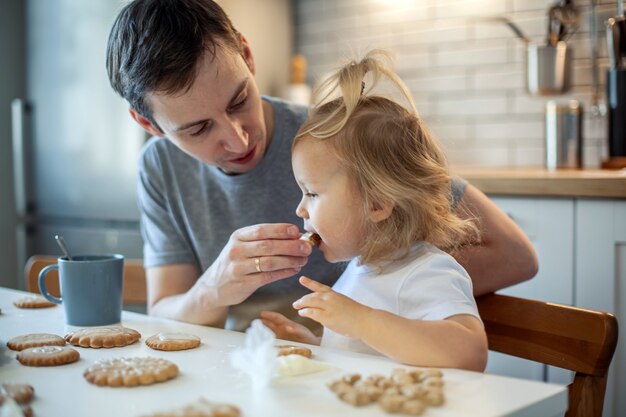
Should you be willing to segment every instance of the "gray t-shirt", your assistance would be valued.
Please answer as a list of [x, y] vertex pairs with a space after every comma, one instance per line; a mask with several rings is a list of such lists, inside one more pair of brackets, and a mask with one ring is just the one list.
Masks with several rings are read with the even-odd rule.
[[[302, 228], [302, 220], [296, 216], [295, 210], [301, 198], [301, 192], [294, 178], [291, 163], [291, 145], [297, 131], [307, 117], [307, 108], [270, 97], [262, 97], [271, 104], [274, 112], [274, 132], [269, 148], [260, 164], [249, 172], [234, 176], [225, 174], [217, 168], [199, 161], [183, 152], [167, 139], [154, 137], [145, 145], [140, 158], [138, 192], [142, 234], [144, 242], [144, 265], [151, 267], [173, 264], [192, 264], [203, 273], [216, 259], [236, 229], [259, 223], [292, 223]], [[296, 276], [275, 282], [260, 288], [241, 304], [230, 307], [226, 328], [245, 331], [251, 321], [259, 316], [259, 312], [266, 309], [280, 312], [293, 319], [303, 322], [290, 305], [309, 291], [299, 284]], [[343, 270], [345, 264], [331, 264], [325, 261], [320, 251], [314, 250], [307, 263], [298, 276], [305, 275], [332, 286]], [[453, 191], [455, 201], [461, 198], [465, 188], [465, 182], [455, 181]]]

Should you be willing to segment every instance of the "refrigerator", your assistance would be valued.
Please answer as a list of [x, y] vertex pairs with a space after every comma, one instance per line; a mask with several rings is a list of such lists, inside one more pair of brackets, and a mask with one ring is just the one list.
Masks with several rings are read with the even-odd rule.
[[100, 253], [120, 253], [129, 258], [142, 258], [142, 251], [136, 193], [137, 159], [147, 136], [128, 114], [128, 104], [113, 92], [107, 78], [105, 64], [106, 43], [112, 23], [124, 0], [85, 1], [81, 0], [29, 0], [25, 3], [26, 85], [25, 97], [15, 97], [11, 104], [11, 116], [15, 213], [15, 242], [17, 253], [18, 272], [22, 270], [28, 257], [33, 254], [62, 255], [53, 236], [62, 235], [71, 254]]

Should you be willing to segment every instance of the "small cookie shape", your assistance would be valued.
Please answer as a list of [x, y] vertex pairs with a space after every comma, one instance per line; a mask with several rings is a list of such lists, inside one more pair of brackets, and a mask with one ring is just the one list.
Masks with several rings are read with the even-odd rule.
[[32, 295], [25, 296], [18, 299], [14, 300], [13, 304], [17, 307], [26, 309], [33, 308], [47, 308], [56, 306], [56, 304], [49, 301], [42, 296], [33, 294]]
[[309, 243], [313, 246], [317, 246], [322, 242], [321, 238], [318, 234], [310, 232], [306, 232], [298, 239], [305, 241]]
[[32, 386], [25, 384], [3, 384], [0, 390], [0, 415], [7, 415], [14, 416], [21, 415], [25, 417], [32, 417], [33, 415], [32, 409], [28, 403], [31, 401], [34, 394], [34, 390]]
[[300, 355], [308, 358], [312, 358], [312, 351], [308, 348], [300, 346], [292, 345], [278, 345], [278, 356], [284, 356], [294, 354]]
[[145, 344], [151, 348], [156, 350], [173, 351], [190, 349], [198, 347], [201, 343], [201, 339], [195, 335], [183, 333], [171, 333], [161, 332], [146, 339]]
[[195, 402], [179, 408], [163, 412], [157, 412], [157, 413], [144, 416], [145, 417], [240, 417], [241, 415], [240, 409], [233, 405], [224, 403], [213, 403], [201, 397], [200, 399]]
[[16, 355], [16, 359], [23, 365], [28, 366], [54, 366], [67, 364], [75, 362], [80, 358], [79, 352], [68, 346], [41, 346], [22, 350]]
[[140, 333], [133, 329], [127, 328], [120, 326], [112, 327], [99, 327], [82, 329], [75, 332], [69, 333], [65, 336], [65, 340], [75, 346], [90, 348], [103, 348], [122, 347], [137, 342], [141, 337]]
[[140, 385], [149, 385], [158, 382], [162, 382], [173, 378], [177, 376], [179, 371], [177, 365], [167, 360], [153, 357], [137, 357], [106, 359], [99, 360], [85, 370], [83, 375], [88, 382], [100, 386], [118, 387], [122, 386], [129, 387]]
[[14, 384], [4, 383], [0, 389], [0, 396], [5, 397], [7, 396], [13, 399], [16, 403], [20, 404], [24, 404], [29, 403], [32, 399], [34, 395], [34, 389], [31, 385], [25, 384]]
[[389, 377], [378, 375], [372, 375], [365, 379], [358, 374], [350, 374], [330, 383], [329, 387], [341, 400], [358, 407], [363, 406], [376, 402], [387, 412], [392, 414], [421, 415], [429, 406], [441, 406], [445, 401], [443, 390], [444, 383], [442, 372], [438, 369], [395, 369]]
[[33, 333], [14, 337], [7, 342], [8, 347], [13, 350], [20, 351], [27, 348], [43, 346], [63, 346], [67, 343], [64, 338], [55, 334], [43, 333]]

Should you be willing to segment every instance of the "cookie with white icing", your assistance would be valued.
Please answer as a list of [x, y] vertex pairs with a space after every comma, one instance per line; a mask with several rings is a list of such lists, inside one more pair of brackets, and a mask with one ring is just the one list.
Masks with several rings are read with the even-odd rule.
[[197, 335], [183, 333], [161, 332], [146, 339], [145, 344], [149, 347], [156, 350], [173, 351], [192, 349], [197, 347], [201, 344], [201, 340]]
[[68, 346], [41, 346], [22, 350], [17, 354], [16, 358], [22, 365], [31, 366], [54, 366], [67, 364], [75, 362], [80, 358], [79, 352]]

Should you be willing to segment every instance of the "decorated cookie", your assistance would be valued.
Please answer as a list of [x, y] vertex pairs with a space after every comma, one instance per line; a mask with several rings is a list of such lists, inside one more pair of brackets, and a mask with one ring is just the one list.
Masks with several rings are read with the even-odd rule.
[[164, 359], [152, 357], [133, 357], [129, 358], [101, 359], [85, 370], [83, 374], [86, 380], [93, 384], [101, 386], [119, 387], [122, 386], [128, 387], [140, 385], [147, 385], [172, 379], [178, 375], [178, 368], [176, 364]]
[[310, 232], [306, 232], [298, 239], [305, 241], [309, 243], [313, 246], [318, 246], [321, 242], [321, 238], [318, 234]]
[[277, 345], [278, 351], [278, 356], [282, 356], [294, 354], [304, 356], [311, 359], [312, 354], [311, 350], [305, 347], [292, 345]]
[[445, 401], [443, 390], [444, 384], [441, 371], [437, 369], [395, 369], [389, 377], [378, 375], [372, 375], [364, 379], [358, 374], [350, 374], [330, 383], [329, 388], [343, 401], [358, 407], [377, 402], [380, 407], [387, 412], [393, 414], [420, 415], [429, 407], [441, 406]]
[[27, 348], [43, 346], [63, 346], [67, 343], [64, 338], [55, 334], [43, 333], [33, 333], [12, 338], [7, 343], [7, 345], [10, 349], [20, 351]]
[[79, 359], [80, 355], [76, 350], [68, 346], [41, 346], [22, 350], [17, 354], [16, 359], [22, 364], [28, 366], [53, 366], [62, 365], [74, 362]]
[[239, 417], [241, 414], [240, 410], [236, 407], [232, 405], [223, 403], [214, 403], [202, 398], [201, 398], [195, 402], [176, 409], [168, 410], [170, 411], [159, 412], [145, 416], [143, 417], [185, 417], [189, 416], [198, 417]]
[[102, 327], [86, 328], [70, 333], [65, 336], [65, 340], [75, 346], [91, 348], [103, 348], [122, 347], [137, 342], [141, 337], [140, 333], [133, 329], [127, 328], [120, 326], [115, 326], [111, 327]]
[[53, 307], [57, 305], [49, 301], [42, 296], [33, 294], [16, 299], [13, 303], [16, 307], [28, 309], [29, 308], [44, 308]]
[[171, 351], [191, 349], [199, 346], [202, 340], [197, 336], [191, 334], [181, 333], [173, 333], [161, 332], [146, 339], [145, 344], [153, 349], [160, 350]]

